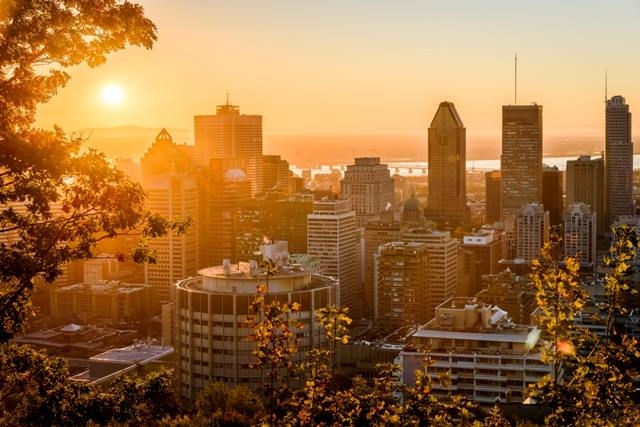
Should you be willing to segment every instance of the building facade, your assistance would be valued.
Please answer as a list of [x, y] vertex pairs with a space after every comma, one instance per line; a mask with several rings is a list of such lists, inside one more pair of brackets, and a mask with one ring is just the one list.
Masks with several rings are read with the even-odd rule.
[[543, 151], [542, 136], [542, 106], [534, 105], [508, 105], [502, 107], [502, 143], [501, 166], [501, 191], [502, 219], [506, 220], [508, 216], [517, 216], [523, 204], [542, 201], [542, 155]]
[[352, 207], [356, 213], [356, 221], [358, 226], [363, 226], [382, 212], [386, 210], [393, 210], [394, 200], [394, 183], [391, 177], [387, 164], [380, 164], [380, 158], [376, 157], [365, 157], [361, 158], [356, 158], [354, 165], [348, 165], [341, 183], [342, 198], [351, 200]]
[[[526, 398], [528, 386], [536, 382], [544, 376], [552, 374], [552, 366], [542, 362], [538, 344], [542, 332], [534, 326], [516, 324], [509, 318], [508, 313], [497, 306], [490, 306], [471, 298], [451, 298], [437, 307], [435, 317], [411, 336], [409, 345], [402, 350], [397, 360], [402, 368], [401, 378], [404, 384], [415, 385], [415, 371], [422, 369], [432, 378], [432, 393], [437, 396], [461, 395], [482, 405], [490, 406], [499, 401], [521, 402]], [[441, 374], [448, 374], [452, 382], [448, 385], [442, 385], [438, 379]], [[423, 362], [428, 357], [433, 363], [426, 368]]]
[[597, 233], [601, 235], [605, 233], [607, 220], [605, 209], [605, 163], [604, 158], [595, 158], [593, 159], [589, 156], [580, 156], [575, 160], [566, 161], [566, 202], [567, 206], [577, 203], [583, 203], [589, 206], [592, 213], [596, 214]]
[[563, 183], [564, 179], [563, 175], [563, 171], [559, 170], [557, 166], [550, 167], [552, 166], [543, 165], [543, 184], [542, 203], [544, 207], [549, 213], [550, 226], [558, 226], [562, 224], [564, 212]]
[[516, 219], [516, 261], [520, 261], [528, 263], [535, 258], [539, 258], [540, 254], [540, 250], [549, 239], [549, 214], [540, 203], [530, 203], [523, 206]]
[[501, 209], [501, 199], [502, 195], [501, 180], [501, 170], [493, 170], [485, 173], [485, 192], [486, 196], [485, 207], [485, 219], [484, 223], [488, 224], [492, 224], [501, 220], [502, 216]]
[[631, 113], [624, 97], [620, 96], [614, 96], [606, 101], [605, 160], [605, 171], [607, 228], [614, 224], [620, 216], [628, 216], [633, 215], [633, 147], [631, 131]]
[[597, 223], [596, 214], [592, 212], [589, 206], [583, 203], [575, 203], [567, 207], [564, 216], [564, 252], [565, 256], [576, 257], [580, 263], [581, 267], [586, 268], [592, 267], [597, 260], [596, 244], [597, 228]]
[[194, 121], [195, 158], [196, 166], [208, 168], [210, 159], [227, 159], [232, 158], [241, 159], [245, 162], [243, 169], [251, 182], [252, 190], [252, 195], [259, 194], [263, 191], [262, 169], [263, 161], [262, 155], [263, 151], [262, 116], [241, 114], [238, 106], [230, 105], [227, 99], [227, 104], [217, 106], [216, 115], [195, 115]]
[[375, 292], [375, 310], [374, 317], [382, 329], [391, 332], [403, 326], [419, 326], [429, 321], [425, 308], [429, 275], [429, 255], [426, 244], [414, 242], [392, 242], [381, 246], [374, 256], [375, 272], [374, 288]]
[[350, 200], [324, 200], [314, 202], [313, 211], [307, 217], [307, 234], [308, 254], [320, 258], [321, 274], [328, 276], [336, 277], [339, 281], [339, 302], [342, 307], [349, 307], [351, 317], [358, 318], [362, 308], [361, 303], [360, 268], [360, 235], [359, 230], [356, 226], [356, 214], [352, 208]]
[[[175, 330], [174, 345], [177, 356], [176, 382], [179, 396], [192, 404], [200, 392], [212, 382], [220, 382], [230, 385], [242, 385], [255, 389], [259, 388], [266, 381], [261, 370], [250, 366], [255, 360], [253, 353], [256, 344], [247, 338], [254, 331], [246, 322], [259, 283], [265, 284], [265, 273], [254, 263], [239, 263], [207, 268], [199, 271], [197, 276], [181, 280], [176, 284], [173, 311]], [[300, 340], [299, 353], [293, 358], [299, 360], [305, 352], [324, 343], [324, 333], [315, 317], [315, 310], [337, 303], [337, 281], [331, 278], [315, 275], [301, 267], [286, 266], [279, 269], [276, 275], [269, 277], [266, 301], [295, 302], [301, 304], [302, 310], [293, 316], [304, 326], [295, 332]]]
[[429, 186], [428, 202], [425, 211], [425, 216], [429, 219], [447, 224], [452, 227], [469, 223], [469, 210], [467, 206], [466, 187], [466, 130], [453, 103], [449, 102], [441, 102], [428, 130], [428, 156], [429, 172], [428, 176]]

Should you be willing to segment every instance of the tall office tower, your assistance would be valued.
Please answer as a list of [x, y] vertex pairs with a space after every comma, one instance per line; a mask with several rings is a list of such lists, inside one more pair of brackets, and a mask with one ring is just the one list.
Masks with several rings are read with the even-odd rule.
[[440, 231], [433, 231], [429, 229], [422, 228], [403, 231], [401, 241], [426, 243], [429, 254], [429, 284], [425, 298], [425, 316], [432, 318], [435, 312], [435, 307], [447, 299], [455, 295], [457, 291], [458, 269], [458, 243], [457, 239], [451, 237], [450, 232]]
[[623, 96], [614, 96], [606, 102], [606, 129], [605, 142], [606, 202], [607, 228], [617, 221], [620, 216], [629, 216], [633, 214], [633, 146], [631, 138], [631, 114]]
[[508, 216], [513, 217], [519, 214], [522, 205], [542, 201], [542, 106], [534, 105], [508, 105], [502, 107], [502, 140], [501, 171], [502, 181], [501, 188], [502, 218], [505, 223]]
[[376, 292], [374, 286], [375, 275], [374, 260], [374, 255], [378, 250], [379, 246], [399, 240], [403, 223], [394, 220], [392, 212], [384, 212], [378, 220], [369, 221], [364, 228], [364, 250], [363, 254], [364, 258], [363, 263], [364, 268], [363, 283], [363, 294], [362, 298], [363, 304], [363, 316], [369, 319], [374, 319], [374, 301]]
[[566, 193], [567, 197], [566, 202], [568, 206], [575, 203], [583, 203], [590, 206], [591, 212], [596, 215], [597, 229], [597, 234], [602, 235], [606, 230], [605, 197], [605, 163], [604, 158], [597, 158], [593, 159], [589, 156], [581, 156], [574, 160], [567, 161], [566, 166]]
[[550, 167], [552, 166], [543, 165], [543, 190], [542, 203], [544, 207], [549, 213], [550, 226], [557, 226], [563, 223], [564, 206], [563, 197], [563, 172], [556, 166]]
[[571, 256], [577, 258], [582, 268], [591, 268], [597, 259], [596, 248], [596, 214], [592, 212], [589, 206], [583, 203], [575, 203], [568, 206], [564, 216], [564, 252], [565, 256]]
[[357, 226], [363, 226], [381, 212], [388, 209], [391, 209], [394, 203], [394, 183], [391, 177], [387, 164], [380, 164], [380, 158], [376, 157], [355, 158], [355, 164], [348, 165], [341, 183], [342, 197], [351, 200], [352, 206], [356, 213]]
[[492, 224], [501, 220], [501, 170], [493, 170], [485, 173], [485, 192], [486, 196], [485, 213], [485, 223]]
[[317, 256], [320, 260], [321, 274], [338, 278], [340, 290], [339, 295], [339, 302], [342, 307], [348, 307], [353, 318], [359, 318], [362, 308], [360, 304], [362, 299], [360, 285], [360, 237], [356, 223], [356, 215], [349, 200], [314, 201], [313, 212], [307, 216], [308, 250], [309, 255]]
[[215, 190], [212, 195], [212, 202], [216, 220], [214, 228], [214, 241], [218, 243], [214, 247], [214, 254], [220, 254], [215, 258], [220, 260], [221, 264], [226, 258], [232, 262], [238, 262], [242, 260], [237, 253], [236, 249], [236, 237], [244, 231], [238, 228], [236, 218], [239, 206], [251, 198], [251, 184], [244, 172], [239, 169], [230, 169], [225, 172], [221, 187]]
[[147, 270], [147, 283], [155, 286], [159, 302], [168, 302], [170, 285], [183, 278], [192, 275], [197, 271], [199, 258], [198, 205], [198, 194], [197, 177], [190, 163], [190, 157], [186, 152], [187, 148], [175, 145], [170, 135], [163, 129], [158, 135], [155, 142], [141, 160], [142, 178], [142, 185], [147, 194], [147, 206], [150, 211], [161, 215], [170, 220], [192, 217], [195, 221], [193, 226], [180, 236], [174, 233], [149, 241], [149, 247], [157, 253], [157, 263], [148, 265]]
[[262, 170], [263, 190], [266, 192], [275, 192], [288, 193], [289, 187], [289, 177], [290, 173], [288, 161], [281, 159], [281, 155], [262, 155]]
[[528, 262], [540, 256], [540, 250], [549, 239], [549, 214], [540, 203], [531, 203], [522, 206], [521, 210], [516, 219], [516, 259]]
[[227, 104], [218, 106], [215, 115], [198, 115], [194, 117], [194, 133], [196, 156], [196, 166], [208, 168], [210, 159], [224, 159], [233, 158], [244, 159], [244, 170], [252, 184], [252, 195], [259, 194], [263, 191], [262, 176], [262, 166], [263, 162], [262, 155], [263, 146], [262, 137], [262, 116], [241, 114], [238, 106], [230, 105], [227, 99]]
[[414, 242], [393, 242], [382, 245], [374, 256], [375, 272], [375, 291], [374, 316], [382, 330], [391, 332], [403, 326], [418, 326], [425, 323], [430, 319], [424, 309], [426, 293], [429, 283], [429, 254], [426, 244]]
[[469, 210], [467, 206], [466, 191], [466, 130], [453, 103], [449, 102], [441, 102], [428, 130], [428, 158], [429, 172], [428, 176], [429, 190], [428, 201], [425, 216], [429, 219], [455, 226], [469, 222]]

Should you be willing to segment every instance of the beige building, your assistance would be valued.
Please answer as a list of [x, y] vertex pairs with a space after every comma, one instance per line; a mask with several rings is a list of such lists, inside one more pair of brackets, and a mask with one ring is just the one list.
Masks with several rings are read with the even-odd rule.
[[394, 197], [394, 182], [390, 176], [390, 172], [386, 164], [381, 164], [379, 157], [355, 158], [355, 164], [347, 166], [341, 185], [342, 197], [351, 200], [351, 204], [356, 213], [356, 221], [358, 226], [363, 226], [369, 221], [375, 219], [377, 215], [386, 210], [393, 211]]
[[[254, 331], [246, 325], [250, 305], [254, 299], [258, 283], [265, 284], [265, 272], [254, 262], [249, 263], [226, 264], [200, 270], [197, 276], [179, 281], [175, 286], [175, 293], [173, 302], [174, 344], [177, 356], [177, 387], [179, 395], [191, 403], [210, 382], [220, 382], [257, 388], [263, 384], [261, 369], [249, 367], [256, 360], [252, 353], [256, 345], [246, 338]], [[335, 279], [314, 274], [300, 266], [285, 265], [280, 267], [276, 275], [269, 277], [266, 301], [297, 302], [302, 306], [301, 312], [295, 315], [295, 319], [303, 324], [303, 329], [295, 331], [300, 341], [298, 358], [312, 348], [324, 342], [324, 333], [314, 314], [317, 309], [336, 304], [338, 287]]]
[[592, 212], [589, 206], [583, 203], [575, 203], [568, 206], [564, 216], [564, 252], [565, 256], [576, 257], [582, 268], [588, 268], [594, 265], [597, 261], [596, 241], [597, 235], [597, 225], [596, 214]]
[[[460, 395], [484, 405], [492, 405], [498, 400], [503, 401], [522, 402], [526, 397], [528, 385], [536, 382], [544, 375], [551, 374], [553, 367], [542, 362], [538, 345], [542, 332], [534, 326], [513, 324], [506, 311], [496, 306], [487, 305], [472, 298], [451, 298], [437, 307], [435, 317], [411, 335], [410, 342], [401, 352], [397, 360], [402, 368], [401, 379], [404, 384], [415, 384], [415, 370], [424, 370], [433, 380], [433, 393], [438, 396]], [[441, 385], [438, 376], [442, 374], [448, 374], [452, 383], [448, 386]], [[429, 367], [423, 364], [427, 357], [433, 362]]]
[[528, 263], [535, 258], [539, 258], [540, 250], [549, 239], [549, 214], [540, 203], [531, 203], [523, 205], [516, 219], [516, 226], [515, 230], [516, 236], [516, 262]]
[[344, 307], [348, 307], [353, 318], [359, 318], [361, 294], [360, 277], [360, 235], [359, 230], [356, 226], [356, 214], [352, 208], [350, 200], [325, 200], [314, 202], [313, 212], [307, 216], [308, 250], [309, 255], [317, 256], [320, 260], [320, 274], [337, 278], [340, 283], [339, 304]]
[[147, 285], [123, 283], [116, 281], [99, 281], [92, 283], [83, 283], [59, 287], [52, 290], [51, 303], [51, 312], [54, 317], [64, 318], [70, 316], [83, 320], [96, 319], [116, 323], [136, 319], [146, 319], [152, 314], [154, 297], [152, 288]]
[[440, 231], [425, 228], [421, 229], [413, 229], [403, 232], [402, 237], [402, 241], [424, 243], [429, 254], [429, 262], [428, 283], [424, 303], [424, 314], [428, 320], [433, 317], [436, 307], [444, 301], [452, 297], [457, 293], [459, 268], [458, 247], [458, 243], [457, 239], [451, 237], [450, 232]]

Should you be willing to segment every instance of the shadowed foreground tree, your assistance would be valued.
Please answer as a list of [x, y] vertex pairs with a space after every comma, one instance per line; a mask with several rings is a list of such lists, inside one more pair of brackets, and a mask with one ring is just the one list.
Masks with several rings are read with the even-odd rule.
[[[151, 48], [156, 38], [154, 24], [144, 16], [142, 7], [127, 1], [109, 0], [8, 0], [0, 2], [0, 260], [0, 343], [5, 342], [21, 329], [25, 318], [30, 314], [30, 298], [35, 280], [52, 281], [61, 274], [61, 266], [71, 260], [91, 257], [92, 248], [100, 240], [124, 234], [139, 233], [142, 238], [159, 236], [171, 230], [182, 231], [187, 222], [169, 222], [144, 210], [144, 190], [110, 165], [102, 155], [94, 151], [82, 152], [80, 148], [82, 141], [79, 137], [68, 137], [59, 127], [51, 131], [34, 128], [34, 118], [37, 105], [46, 102], [69, 81], [68, 67], [84, 63], [92, 67], [102, 64], [108, 54], [130, 45]], [[143, 242], [131, 256], [136, 262], [153, 261]]]
[[113, 425], [159, 425], [163, 419], [174, 417], [178, 412], [177, 400], [173, 390], [171, 373], [164, 371], [155, 371], [143, 377], [122, 376], [106, 386], [94, 386], [83, 382], [68, 380], [69, 372], [63, 359], [48, 356], [43, 352], [34, 350], [28, 347], [11, 344], [4, 344], [0, 357], [0, 425], [13, 426], [48, 426]]
[[609, 301], [598, 314], [605, 329], [603, 336], [598, 336], [586, 330], [576, 330], [574, 320], [588, 298], [577, 281], [578, 264], [573, 258], [565, 258], [565, 268], [560, 268], [547, 246], [542, 252], [542, 259], [534, 265], [533, 279], [538, 291], [537, 303], [541, 313], [541, 324], [551, 341], [543, 357], [556, 367], [555, 372], [562, 373], [562, 378], [558, 379], [547, 376], [531, 387], [529, 394], [541, 404], [550, 406], [551, 414], [545, 419], [546, 425], [607, 426], [639, 425], [640, 421], [640, 411], [632, 399], [633, 379], [638, 376], [637, 366], [640, 362], [637, 340], [619, 334], [614, 327], [613, 318], [625, 312], [620, 303], [631, 289], [627, 284], [637, 246], [621, 229], [604, 263], [612, 269], [606, 276], [604, 287]]

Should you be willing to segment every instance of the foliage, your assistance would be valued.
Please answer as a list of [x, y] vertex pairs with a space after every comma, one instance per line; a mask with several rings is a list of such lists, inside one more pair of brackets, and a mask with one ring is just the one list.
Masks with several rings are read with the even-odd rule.
[[613, 324], [614, 316], [624, 313], [623, 296], [630, 291], [629, 274], [637, 245], [626, 229], [613, 230], [617, 238], [610, 250], [610, 256], [605, 258], [605, 264], [612, 269], [605, 277], [605, 287], [609, 300], [604, 309], [601, 321], [605, 328], [604, 336], [600, 337], [586, 330], [577, 331], [572, 320], [582, 307], [586, 298], [576, 282], [578, 265], [570, 258], [566, 258], [567, 272], [559, 272], [556, 260], [551, 257], [548, 251], [543, 252], [543, 259], [535, 265], [533, 279], [542, 298], [537, 299], [539, 309], [542, 314], [541, 323], [556, 345], [552, 347], [553, 353], [549, 359], [556, 364], [561, 361], [565, 376], [562, 381], [546, 376], [530, 388], [530, 396], [543, 405], [548, 405], [552, 411], [545, 422], [550, 425], [582, 425], [597, 426], [636, 425], [640, 419], [640, 413], [631, 397], [633, 378], [638, 376], [637, 368], [640, 358], [637, 340], [628, 337], [618, 336]]
[[260, 368], [267, 379], [265, 393], [269, 400], [269, 405], [276, 405], [287, 398], [291, 377], [295, 375], [295, 369], [292, 357], [298, 353], [298, 340], [295, 332], [303, 327], [300, 321], [295, 320], [295, 314], [300, 312], [300, 304], [296, 302], [282, 302], [277, 299], [268, 297], [268, 284], [259, 284], [256, 296], [250, 305], [247, 323], [254, 331], [248, 338], [256, 343], [256, 347], [253, 351], [256, 361], [251, 367]]
[[222, 383], [215, 382], [209, 385], [206, 389], [202, 391], [196, 403], [196, 410], [194, 415], [189, 421], [187, 425], [204, 426], [228, 426], [232, 427], [253, 426], [258, 424], [260, 419], [264, 416], [264, 408], [260, 397], [254, 392], [242, 386], [238, 386], [231, 388]]
[[70, 380], [66, 362], [62, 359], [48, 356], [43, 352], [34, 350], [29, 347], [12, 344], [5, 344], [0, 347], [0, 425], [14, 426], [67, 425], [109, 424], [132, 425], [157, 425], [162, 418], [175, 416], [178, 411], [177, 401], [173, 391], [171, 374], [166, 371], [155, 371], [143, 378], [129, 377], [121, 377], [105, 387], [90, 385], [84, 382]]
[[[187, 223], [179, 221], [169, 222], [144, 211], [144, 190], [110, 165], [103, 155], [91, 150], [82, 153], [80, 147], [82, 140], [78, 137], [69, 137], [59, 128], [50, 131], [33, 128], [37, 104], [48, 101], [70, 79], [67, 68], [80, 64], [95, 66], [102, 64], [108, 54], [130, 45], [151, 48], [156, 38], [154, 24], [144, 16], [142, 7], [133, 3], [114, 0], [7, 0], [0, 3], [0, 260], [0, 342], [5, 342], [21, 329], [25, 318], [32, 312], [29, 303], [34, 281], [37, 277], [51, 283], [61, 272], [61, 266], [70, 260], [90, 257], [92, 248], [100, 240], [123, 234], [136, 233], [146, 237], [154, 237], [172, 230], [180, 232]], [[136, 262], [153, 261], [143, 242], [131, 256]]]

